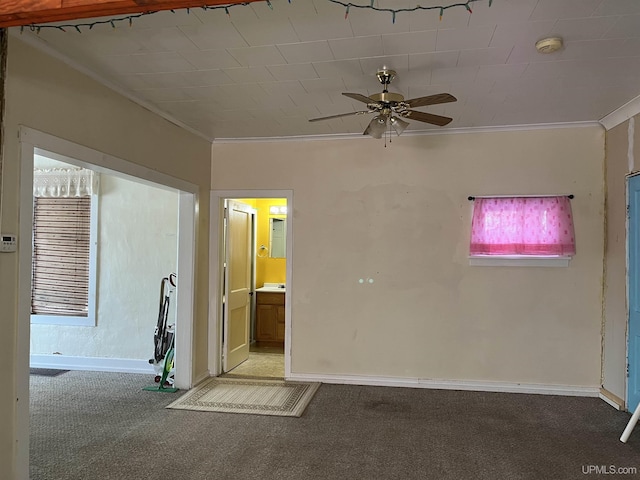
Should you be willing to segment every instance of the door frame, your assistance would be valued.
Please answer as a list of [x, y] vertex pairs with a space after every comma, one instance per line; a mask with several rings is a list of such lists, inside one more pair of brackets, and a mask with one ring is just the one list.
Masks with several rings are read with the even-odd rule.
[[28, 478], [29, 464], [29, 375], [30, 353], [30, 302], [32, 251], [30, 246], [32, 241], [33, 181], [33, 157], [37, 148], [59, 156], [62, 161], [119, 177], [178, 192], [179, 196], [178, 217], [177, 270], [180, 285], [176, 297], [176, 316], [182, 320], [176, 323], [176, 356], [175, 385], [182, 389], [189, 389], [193, 382], [193, 354], [195, 261], [196, 217], [199, 187], [194, 184], [72, 142], [22, 125], [19, 131], [21, 160], [20, 191], [18, 274], [18, 316], [16, 366], [16, 391], [17, 397], [15, 438], [16, 442], [16, 470], [21, 478]]
[[224, 200], [229, 199], [256, 198], [286, 198], [288, 211], [287, 217], [286, 246], [286, 280], [285, 303], [285, 343], [284, 350], [285, 380], [291, 376], [291, 321], [293, 277], [293, 190], [211, 190], [210, 195], [210, 234], [209, 263], [209, 318], [208, 341], [208, 368], [211, 376], [219, 376], [222, 372], [222, 313], [223, 309], [222, 296], [222, 290], [224, 270], [224, 246], [223, 242]]

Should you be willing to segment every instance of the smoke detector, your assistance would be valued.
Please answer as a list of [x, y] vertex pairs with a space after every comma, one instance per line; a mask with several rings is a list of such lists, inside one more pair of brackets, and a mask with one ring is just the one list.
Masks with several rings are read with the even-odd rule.
[[539, 53], [547, 54], [555, 52], [559, 50], [563, 46], [563, 42], [562, 38], [558, 37], [550, 37], [539, 40], [535, 45], [536, 49]]

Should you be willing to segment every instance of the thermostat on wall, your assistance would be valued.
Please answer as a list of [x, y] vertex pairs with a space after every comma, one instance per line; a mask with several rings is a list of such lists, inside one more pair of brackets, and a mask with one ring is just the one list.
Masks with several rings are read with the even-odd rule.
[[10, 234], [5, 234], [3, 233], [1, 234], [0, 252], [15, 252], [17, 248], [17, 240], [16, 235]]

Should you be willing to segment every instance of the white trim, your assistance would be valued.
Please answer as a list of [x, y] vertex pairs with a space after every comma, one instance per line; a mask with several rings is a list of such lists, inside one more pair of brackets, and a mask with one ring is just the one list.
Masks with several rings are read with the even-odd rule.
[[640, 96], [638, 96], [628, 102], [604, 117], [598, 122], [608, 131], [627, 120], [640, 113]]
[[622, 411], [622, 410], [621, 406], [601, 393], [599, 393], [598, 396], [599, 398], [617, 410]]
[[183, 129], [207, 141], [212, 142], [213, 138], [208, 136], [184, 123], [151, 103], [144, 100], [133, 94], [128, 90], [114, 83], [108, 81], [104, 77], [60, 52], [54, 49], [37, 37], [30, 35], [24, 35], [18, 36], [15, 28], [10, 28], [9, 32], [15, 37], [46, 54], [62, 62], [73, 69], [87, 76], [100, 84], [170, 122]]
[[49, 368], [71, 370], [98, 371], [109, 372], [153, 374], [155, 373], [153, 365], [149, 364], [147, 360], [97, 357], [82, 357], [59, 355], [32, 354], [30, 357], [30, 367], [37, 368]]
[[223, 205], [221, 205], [223, 198], [215, 195], [213, 190], [210, 195], [209, 265], [209, 297], [208, 332], [208, 369], [211, 375], [218, 376], [222, 371], [222, 364], [221, 360], [222, 350], [222, 314], [223, 304], [219, 292], [222, 287], [223, 266], [224, 258], [223, 247], [220, 237], [223, 230]]
[[[96, 300], [97, 296], [97, 262], [98, 258], [97, 253], [99, 213], [99, 195], [95, 193], [91, 195], [90, 210], [90, 238], [89, 261], [88, 296], [88, 311], [86, 317], [76, 316], [48, 315], [44, 315], [30, 314], [30, 320], [31, 324], [61, 325], [74, 326], [84, 326], [95, 327], [97, 318]], [[33, 165], [33, 157], [31, 162]]]
[[175, 387], [182, 389], [190, 389], [193, 384], [193, 349], [194, 341], [193, 336], [194, 329], [193, 325], [194, 321], [195, 263], [196, 239], [194, 234], [197, 223], [195, 208], [197, 201], [194, 194], [180, 192], [179, 197], [178, 220], [178, 243], [177, 247], [178, 253], [177, 263], [176, 320], [175, 349], [176, 355], [175, 370]]
[[96, 316], [91, 314], [91, 306], [88, 307], [90, 312], [87, 317], [75, 316], [54, 315], [32, 314], [30, 316], [30, 321], [32, 325], [47, 325], [93, 327], [96, 327]]
[[628, 172], [633, 172], [635, 169], [634, 146], [635, 124], [635, 120], [633, 116], [629, 120], [627, 132], [628, 144], [627, 154], [628, 164]]
[[[441, 135], [502, 132], [573, 128], [596, 127], [594, 126], [603, 127], [598, 121], [586, 121], [582, 122], [552, 123], [524, 125], [502, 126], [470, 127], [464, 128], [450, 128], [435, 130], [411, 130], [403, 132], [402, 137], [432, 135]], [[334, 134], [312, 135], [297, 136], [263, 137], [225, 138], [216, 138], [211, 142], [215, 144], [258, 143], [286, 142], [295, 141], [340, 140], [353, 140], [366, 138], [360, 133], [350, 133], [346, 134]]]
[[223, 199], [254, 198], [286, 198], [289, 214], [287, 218], [286, 241], [287, 256], [286, 265], [285, 318], [285, 347], [284, 351], [285, 377], [291, 373], [291, 324], [293, 277], [293, 190], [211, 190], [210, 195], [210, 236], [209, 265], [209, 296], [210, 300], [209, 309], [208, 364], [210, 373], [215, 376], [222, 372], [221, 368], [222, 342], [221, 336], [222, 328], [222, 279], [224, 258], [220, 238], [222, 230], [223, 204]]
[[30, 479], [29, 470], [29, 390], [30, 320], [32, 247], [33, 197], [32, 185], [34, 145], [22, 140], [20, 146], [21, 165], [19, 222], [18, 255], [18, 291], [15, 375], [16, 397], [15, 450], [16, 459], [15, 470], [17, 479], [26, 480]]
[[554, 257], [532, 256], [508, 256], [489, 255], [485, 256], [469, 256], [469, 266], [493, 266], [526, 267], [568, 267], [571, 257]]
[[619, 403], [608, 396], [604, 393], [602, 387], [598, 395], [600, 399], [604, 401], [611, 406], [620, 411], [624, 410], [624, 405]]
[[291, 374], [286, 376], [286, 380], [299, 381], [308, 381], [337, 384], [367, 385], [376, 386], [420, 388], [454, 390], [517, 393], [593, 397], [599, 397], [600, 386], [582, 386], [535, 384], [504, 382], [487, 382], [456, 380], [445, 380], [367, 376], [308, 374]]
[[253, 254], [251, 260], [252, 265], [251, 268], [251, 287], [253, 294], [250, 299], [250, 319], [251, 321], [250, 330], [253, 334], [253, 337], [250, 337], [250, 345], [255, 344], [257, 328], [256, 329], [257, 306], [256, 281], [257, 275], [257, 267], [258, 249], [257, 240], [258, 234], [257, 209], [252, 209], [251, 218], [251, 226], [252, 230], [251, 235], [251, 246]]

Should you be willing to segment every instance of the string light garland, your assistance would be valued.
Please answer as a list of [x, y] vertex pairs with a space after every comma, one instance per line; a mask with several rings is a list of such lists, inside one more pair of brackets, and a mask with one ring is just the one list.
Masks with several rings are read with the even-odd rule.
[[[340, 0], [326, 0], [332, 3], [345, 7], [345, 19], [347, 19], [350, 12], [350, 8], [368, 9], [373, 11], [390, 13], [392, 17], [392, 23], [395, 23], [397, 13], [414, 12], [424, 10], [438, 10], [440, 19], [441, 21], [445, 11], [452, 8], [465, 8], [471, 15], [472, 13], [471, 4], [483, 0], [468, 0], [464, 2], [455, 3], [447, 5], [431, 6], [422, 6], [418, 4], [414, 7], [394, 9], [392, 8], [381, 8], [374, 6], [375, 0], [371, 0], [369, 4], [363, 5], [350, 2], [344, 2]], [[494, 0], [489, 0], [488, 3], [490, 7]]]
[[[347, 20], [351, 9], [356, 9], [369, 10], [391, 14], [391, 21], [395, 24], [397, 14], [402, 13], [410, 13], [420, 11], [428, 11], [435, 10], [439, 12], [439, 19], [442, 20], [445, 11], [454, 8], [465, 8], [471, 15], [473, 12], [470, 6], [474, 3], [483, 1], [485, 0], [468, 0], [461, 2], [444, 5], [432, 6], [422, 6], [418, 4], [414, 7], [402, 8], [395, 9], [391, 8], [382, 8], [375, 6], [375, 0], [370, 0], [369, 4], [362, 4], [350, 2], [344, 2], [340, 0], [325, 0], [331, 3], [339, 5], [345, 8], [345, 13], [344, 18]], [[134, 20], [150, 15], [158, 13], [160, 11], [148, 11], [142, 13], [124, 16], [124, 17], [93, 21], [89, 23], [65, 24], [56, 25], [44, 24], [33, 24], [19, 27], [21, 33], [26, 29], [33, 32], [39, 33], [44, 29], [53, 29], [65, 32], [70, 28], [81, 34], [83, 28], [91, 30], [96, 25], [108, 24], [114, 29], [124, 21], [128, 26], [132, 26]], [[238, 3], [236, 4], [208, 6], [180, 9], [185, 10], [188, 15], [192, 9], [197, 8], [205, 11], [212, 10], [223, 10], [230, 19], [231, 15], [230, 9], [234, 7], [245, 7], [251, 5], [251, 3]], [[264, 0], [269, 9], [273, 10], [274, 8], [270, 0]], [[488, 5], [490, 8], [494, 0], [488, 0]], [[176, 9], [171, 9], [171, 13], [176, 13]], [[287, 3], [292, 4], [291, 0]]]

